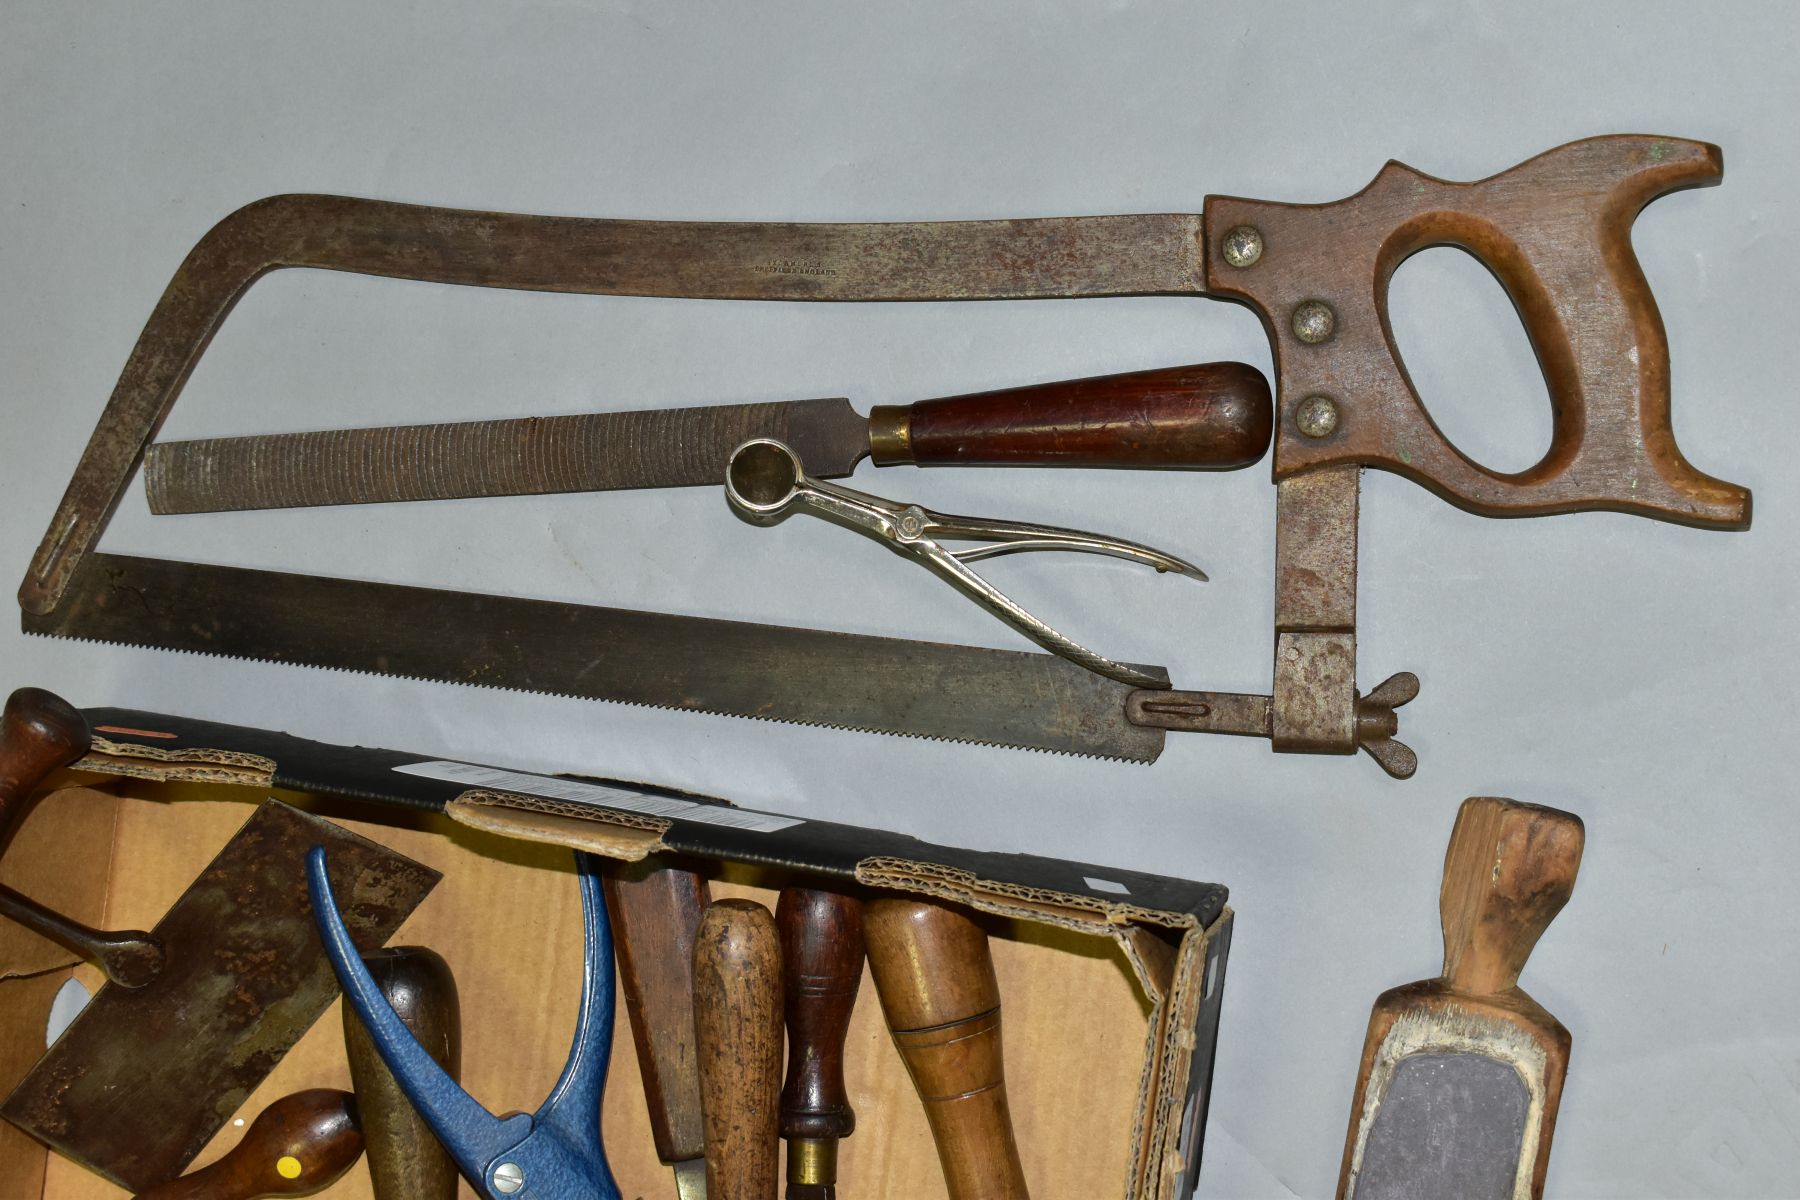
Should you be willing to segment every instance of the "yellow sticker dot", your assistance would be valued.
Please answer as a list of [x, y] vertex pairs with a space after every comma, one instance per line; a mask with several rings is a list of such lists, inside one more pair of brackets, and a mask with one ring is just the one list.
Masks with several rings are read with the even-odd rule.
[[301, 1162], [293, 1156], [283, 1156], [278, 1161], [276, 1165], [277, 1172], [285, 1179], [291, 1180], [299, 1178], [303, 1170]]

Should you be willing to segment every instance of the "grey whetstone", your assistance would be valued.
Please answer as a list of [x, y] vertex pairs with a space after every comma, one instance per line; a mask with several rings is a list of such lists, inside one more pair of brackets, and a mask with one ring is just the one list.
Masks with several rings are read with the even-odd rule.
[[1506, 1062], [1474, 1054], [1417, 1054], [1399, 1063], [1368, 1135], [1355, 1194], [1357, 1200], [1503, 1200], [1513, 1197], [1530, 1101], [1528, 1090], [1517, 1070]]

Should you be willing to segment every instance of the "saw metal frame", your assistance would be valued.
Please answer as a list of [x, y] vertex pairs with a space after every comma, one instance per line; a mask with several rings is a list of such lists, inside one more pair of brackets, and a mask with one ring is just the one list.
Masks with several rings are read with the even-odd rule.
[[[1275, 349], [1279, 403], [1273, 474], [1278, 487], [1274, 684], [1269, 696], [1164, 691], [1132, 697], [1130, 719], [1162, 728], [1266, 736], [1277, 751], [1349, 754], [1364, 747], [1394, 776], [1411, 775], [1417, 759], [1394, 739], [1396, 707], [1416, 692], [1417, 680], [1405, 672], [1364, 696], [1356, 691], [1355, 583], [1357, 492], [1362, 468], [1394, 470], [1480, 516], [1521, 516], [1608, 509], [1709, 528], [1748, 528], [1750, 493], [1696, 470], [1679, 452], [1670, 423], [1668, 349], [1658, 310], [1630, 245], [1630, 226], [1645, 203], [1676, 189], [1717, 184], [1724, 168], [1717, 146], [1675, 138], [1620, 134], [1567, 144], [1485, 180], [1455, 184], [1391, 162], [1362, 193], [1334, 203], [1300, 206], [1213, 195], [1200, 213], [869, 225], [628, 221], [463, 211], [343, 197], [292, 195], [257, 201], [222, 220], [187, 256], [141, 334], [19, 592], [26, 612], [52, 614], [212, 335], [250, 284], [275, 268], [308, 267], [432, 282], [591, 294], [797, 301], [909, 301], [1183, 295], [1239, 300], [1258, 311]], [[1462, 247], [1491, 269], [1513, 300], [1542, 365], [1554, 412], [1552, 443], [1541, 462], [1517, 474], [1498, 474], [1463, 455], [1435, 425], [1408, 378], [1387, 324], [1387, 281], [1409, 255], [1436, 244]]]

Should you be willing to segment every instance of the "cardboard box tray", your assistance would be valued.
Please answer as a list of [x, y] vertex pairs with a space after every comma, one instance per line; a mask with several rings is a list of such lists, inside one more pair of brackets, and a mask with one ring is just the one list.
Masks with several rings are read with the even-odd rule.
[[[878, 888], [950, 900], [985, 914], [1002, 991], [1009, 1093], [1027, 1177], [1037, 1198], [1109, 1196], [1185, 1200], [1197, 1180], [1231, 919], [1223, 887], [1107, 867], [937, 846], [904, 835], [745, 810], [716, 799], [633, 782], [541, 776], [387, 750], [330, 746], [282, 734], [122, 709], [91, 709], [94, 752], [52, 782], [0, 864], [0, 880], [90, 925], [150, 928], [260, 800], [271, 794], [338, 821], [443, 872], [446, 878], [391, 943], [429, 945], [451, 962], [463, 997], [464, 1086], [494, 1112], [534, 1107], [550, 1089], [567, 1051], [580, 979], [580, 908], [568, 846], [627, 861], [668, 854], [712, 878], [714, 897], [745, 896], [771, 905], [786, 882]], [[846, 1074], [859, 1125], [841, 1151], [841, 1194], [877, 1200], [923, 1200], [945, 1194], [924, 1116], [865, 980], [846, 1048]], [[92, 990], [103, 981], [60, 948], [0, 921], [0, 1084], [9, 1088], [41, 1053], [49, 1004], [71, 974]], [[608, 1156], [626, 1197], [673, 1197], [672, 1175], [656, 1161], [627, 1021], [618, 1020], [602, 1129]], [[0, 1200], [108, 1200], [126, 1193], [0, 1125]], [[308, 1033], [237, 1115], [246, 1122], [272, 1100], [303, 1087], [350, 1087], [335, 1010]], [[340, 1200], [371, 1196], [360, 1165], [321, 1195]], [[232, 1121], [192, 1166], [203, 1165], [235, 1144], [242, 1127]]]

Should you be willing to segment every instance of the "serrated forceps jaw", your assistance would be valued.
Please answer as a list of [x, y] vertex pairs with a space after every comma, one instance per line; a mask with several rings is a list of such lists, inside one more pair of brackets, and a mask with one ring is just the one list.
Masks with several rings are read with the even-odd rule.
[[[1103, 657], [1043, 622], [971, 569], [969, 563], [1006, 554], [1036, 551], [1060, 551], [1102, 554], [1203, 581], [1208, 577], [1194, 564], [1139, 543], [1059, 527], [940, 514], [914, 504], [902, 504], [807, 476], [800, 458], [789, 446], [775, 439], [761, 438], [744, 442], [733, 453], [727, 466], [725, 488], [728, 500], [739, 514], [757, 524], [773, 524], [802, 509], [860, 531], [924, 566], [1043, 648], [1102, 676], [1145, 689], [1168, 689], [1167, 678]], [[941, 543], [948, 539], [991, 543], [952, 551]]]

